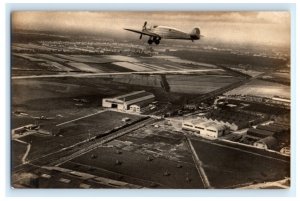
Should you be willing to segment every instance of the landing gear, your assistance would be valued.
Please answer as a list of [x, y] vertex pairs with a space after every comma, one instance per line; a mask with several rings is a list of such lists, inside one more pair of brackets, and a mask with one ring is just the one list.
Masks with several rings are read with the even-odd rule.
[[157, 39], [154, 41], [157, 46], [160, 42], [160, 39]]
[[160, 42], [160, 39], [162, 38], [155, 38], [157, 37], [154, 38], [150, 37], [148, 41], [149, 46], [150, 45], [154, 42], [157, 46]]

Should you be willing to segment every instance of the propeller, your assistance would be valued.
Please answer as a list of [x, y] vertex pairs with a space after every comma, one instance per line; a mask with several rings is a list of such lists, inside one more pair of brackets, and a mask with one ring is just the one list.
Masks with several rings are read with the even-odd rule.
[[[146, 29], [147, 21], [145, 21], [143, 27], [142, 31], [143, 30], [144, 31]], [[144, 34], [141, 34], [139, 39], [142, 39], [142, 35]]]
[[145, 30], [146, 29], [147, 21], [145, 21], [143, 26], [143, 30]]

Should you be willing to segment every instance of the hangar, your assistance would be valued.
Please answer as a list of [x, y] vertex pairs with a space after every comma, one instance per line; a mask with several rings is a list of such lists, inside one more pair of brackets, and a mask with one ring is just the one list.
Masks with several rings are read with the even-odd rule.
[[[140, 105], [144, 105], [153, 101], [154, 101], [155, 97], [152, 93], [143, 90], [141, 91], [137, 91], [119, 96], [111, 98], [104, 98], [102, 101], [102, 106], [104, 107], [113, 108], [117, 108], [118, 110], [122, 110], [124, 111], [129, 110], [131, 105], [135, 105], [139, 106]], [[140, 111], [140, 107], [138, 110]]]

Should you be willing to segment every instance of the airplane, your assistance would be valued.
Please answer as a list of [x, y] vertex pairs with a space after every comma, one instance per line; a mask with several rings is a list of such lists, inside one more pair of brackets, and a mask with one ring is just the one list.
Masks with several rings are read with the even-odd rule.
[[142, 39], [142, 36], [145, 35], [149, 36], [148, 43], [150, 46], [153, 42], [157, 45], [159, 44], [161, 39], [172, 39], [189, 40], [193, 41], [195, 40], [199, 40], [202, 35], [200, 35], [200, 30], [199, 28], [195, 28], [189, 33], [187, 33], [172, 27], [162, 26], [158, 26], [156, 25], [149, 28], [147, 28], [147, 21], [145, 21], [141, 31], [139, 30], [124, 28], [124, 30], [134, 32], [140, 34], [139, 40], [140, 39]]

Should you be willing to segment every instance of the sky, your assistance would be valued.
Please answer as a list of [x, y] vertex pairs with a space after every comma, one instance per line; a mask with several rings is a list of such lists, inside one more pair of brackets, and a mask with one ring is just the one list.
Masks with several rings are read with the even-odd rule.
[[105, 34], [130, 38], [139, 38], [133, 33], [127, 32], [122, 28], [142, 29], [145, 20], [152, 25], [162, 25], [171, 26], [187, 32], [189, 32], [195, 27], [199, 27], [205, 40], [212, 41], [216, 41], [228, 43], [271, 45], [290, 46], [290, 16], [289, 12], [195, 12], [138, 12], [124, 12], [120, 11], [116, 12], [102, 12], [74, 11], [70, 12], [36, 11], [19, 11], [12, 13], [12, 25], [13, 29], [65, 32], [76, 32], [91, 33], [97, 35]]

